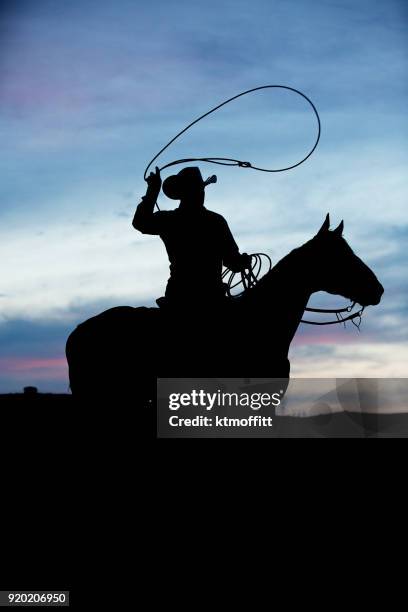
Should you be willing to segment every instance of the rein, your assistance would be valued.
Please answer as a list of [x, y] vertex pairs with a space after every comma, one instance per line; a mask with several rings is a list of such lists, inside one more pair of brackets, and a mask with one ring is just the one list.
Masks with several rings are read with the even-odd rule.
[[[305, 307], [305, 311], [310, 312], [332, 314], [336, 314], [336, 320], [329, 321], [325, 322], [302, 320], [299, 322], [312, 325], [330, 325], [342, 323], [346, 324], [345, 323], [350, 320], [357, 329], [361, 329], [360, 328], [362, 317], [364, 310], [364, 306], [356, 312], [346, 317], [342, 317], [341, 314], [346, 312], [350, 313], [357, 302], [353, 301], [351, 305], [345, 308], [339, 309], [322, 309]], [[357, 324], [353, 319], [359, 318], [359, 322]]]
[[[250, 255], [251, 259], [251, 269], [241, 271], [239, 280], [234, 283], [234, 279], [237, 274], [226, 267], [222, 275], [228, 297], [236, 298], [241, 296], [245, 291], [255, 286], [262, 268], [262, 257], [267, 258], [268, 269], [266, 273], [272, 269], [272, 262], [270, 257], [264, 253], [255, 253]], [[301, 323], [320, 326], [344, 323], [350, 320], [359, 331], [365, 306], [363, 306], [356, 312], [347, 316], [343, 317], [342, 313], [351, 313], [356, 303], [354, 300], [348, 307], [337, 309], [327, 309], [306, 307], [304, 312], [310, 312], [322, 314], [335, 314], [337, 319], [329, 321], [312, 321], [301, 319]], [[237, 294], [232, 294], [232, 290], [242, 284], [243, 290]], [[356, 324], [355, 319], [360, 319]]]

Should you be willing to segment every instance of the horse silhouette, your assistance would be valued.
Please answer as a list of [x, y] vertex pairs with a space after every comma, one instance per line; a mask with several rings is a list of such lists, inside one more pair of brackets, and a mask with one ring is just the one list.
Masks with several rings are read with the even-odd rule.
[[252, 376], [289, 380], [290, 370], [288, 351], [310, 297], [314, 292], [321, 291], [342, 296], [365, 306], [379, 304], [384, 289], [371, 269], [356, 255], [342, 236], [343, 222], [334, 230], [330, 232], [330, 219], [328, 214], [322, 226], [313, 238], [284, 257], [253, 287], [237, 298], [225, 299], [225, 307], [202, 310], [185, 306], [178, 311], [155, 308], [122, 306], [110, 309], [80, 324], [69, 336], [66, 348], [71, 389], [74, 396], [81, 398], [125, 398], [131, 406], [140, 405], [153, 400], [157, 377], [239, 377]]

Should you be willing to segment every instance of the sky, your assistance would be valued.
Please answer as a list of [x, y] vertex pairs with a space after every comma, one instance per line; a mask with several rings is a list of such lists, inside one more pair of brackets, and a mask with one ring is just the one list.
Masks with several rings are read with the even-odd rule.
[[[69, 2], [12, 0], [0, 2], [0, 166], [2, 178], [0, 188], [0, 392], [17, 392], [25, 385], [37, 385], [41, 391], [68, 391], [68, 380], [64, 349], [67, 336], [78, 323], [114, 305], [154, 305], [155, 298], [163, 294], [168, 274], [166, 253], [159, 237], [139, 235], [131, 226], [134, 210], [145, 189], [143, 170], [158, 150], [191, 120], [240, 91], [267, 84], [289, 85], [306, 93], [318, 108], [322, 123], [322, 138], [316, 151], [304, 165], [283, 174], [265, 174], [246, 169], [201, 165], [202, 174], [218, 174], [218, 183], [207, 188], [206, 206], [225, 216], [242, 252], [268, 252], [274, 263], [315, 235], [328, 211], [334, 227], [344, 218], [344, 236], [356, 253], [373, 269], [386, 289], [380, 306], [366, 309], [360, 334], [352, 325], [319, 328], [301, 325], [290, 350], [292, 377], [406, 377], [408, 373], [407, 235], [408, 87], [408, 5], [402, 0], [253, 0], [183, 1], [144, 3], [137, 0], [73, 0]], [[202, 121], [165, 152], [158, 165], [186, 156], [222, 156], [242, 159], [267, 168], [285, 166], [299, 161], [315, 141], [316, 122], [305, 100], [284, 90], [268, 90], [238, 100]], [[318, 294], [312, 296], [311, 305], [345, 306], [343, 298]], [[169, 209], [175, 204], [160, 195], [160, 208]]]

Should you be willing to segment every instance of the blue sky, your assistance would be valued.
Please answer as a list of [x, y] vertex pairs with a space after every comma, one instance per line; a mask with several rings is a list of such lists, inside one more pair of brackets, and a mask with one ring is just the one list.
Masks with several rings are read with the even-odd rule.
[[[0, 290], [0, 391], [16, 391], [26, 384], [36, 384], [43, 390], [67, 389], [64, 345], [67, 334], [81, 320], [111, 306], [149, 304], [164, 291], [168, 268], [164, 249], [158, 238], [139, 235], [130, 227], [134, 209], [145, 188], [142, 171], [160, 147], [191, 120], [223, 100], [243, 90], [265, 84], [285, 84], [304, 91], [318, 107], [322, 122], [322, 141], [310, 160], [295, 170], [275, 176], [244, 170], [203, 166], [203, 173], [218, 173], [218, 184], [208, 188], [207, 206], [225, 215], [242, 251], [268, 251], [274, 262], [312, 236], [329, 210], [334, 224], [345, 218], [345, 236], [357, 254], [374, 269], [386, 290], [381, 306], [367, 310], [361, 335], [353, 329], [301, 328], [291, 351], [292, 373], [299, 376], [407, 376], [407, 163], [408, 159], [407, 84], [407, 4], [401, 1], [280, 1], [156, 2], [87, 0], [22, 2], [18, 0], [1, 4], [0, 83], [1, 184], [0, 213], [0, 255], [3, 263]], [[183, 156], [233, 156], [269, 168], [299, 160], [314, 140], [315, 123], [304, 101], [283, 91], [267, 91], [235, 102], [195, 127], [160, 159], [161, 164]], [[337, 305], [340, 300], [318, 295], [312, 301]], [[162, 207], [172, 207], [161, 195]]]

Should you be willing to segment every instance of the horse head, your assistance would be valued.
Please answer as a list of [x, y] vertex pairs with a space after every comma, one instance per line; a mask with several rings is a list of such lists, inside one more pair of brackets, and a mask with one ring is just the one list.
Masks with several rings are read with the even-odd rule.
[[325, 221], [316, 235], [308, 244], [311, 254], [308, 264], [312, 266], [311, 274], [313, 278], [314, 291], [323, 291], [333, 294], [340, 295], [364, 306], [379, 304], [384, 291], [383, 287], [372, 270], [355, 254], [342, 235], [344, 227], [343, 220], [336, 229], [330, 231], [330, 218], [328, 213]]

